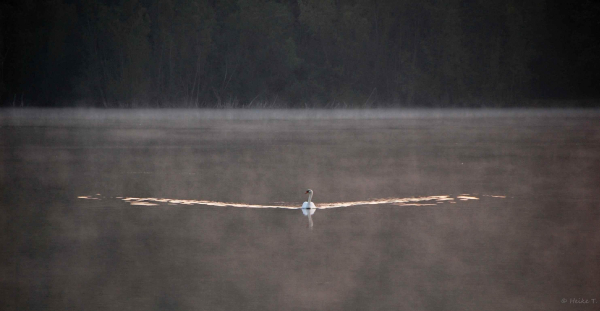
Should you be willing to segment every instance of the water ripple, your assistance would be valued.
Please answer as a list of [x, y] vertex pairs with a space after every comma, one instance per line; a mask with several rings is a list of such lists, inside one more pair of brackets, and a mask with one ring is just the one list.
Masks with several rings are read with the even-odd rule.
[[[104, 200], [108, 199], [119, 200], [126, 202], [133, 206], [185, 205], [190, 206], [198, 205], [203, 206], [226, 207], [258, 208], [300, 209], [302, 204], [293, 202], [278, 202], [275, 204], [255, 204], [241, 203], [223, 202], [204, 200], [190, 200], [182, 199], [160, 198], [116, 197], [106, 197], [96, 194], [97, 195], [78, 196], [78, 199], [95, 200]], [[439, 195], [419, 197], [399, 198], [391, 198], [373, 199], [361, 201], [339, 202], [321, 203], [317, 205], [317, 209], [324, 209], [368, 205], [385, 205], [408, 206], [435, 206], [447, 203], [456, 203], [456, 201], [464, 201], [479, 200], [480, 198], [474, 195], [468, 194], [461, 194], [456, 196], [448, 195]], [[500, 195], [484, 195], [482, 196], [494, 198], [506, 198], [506, 196]]]

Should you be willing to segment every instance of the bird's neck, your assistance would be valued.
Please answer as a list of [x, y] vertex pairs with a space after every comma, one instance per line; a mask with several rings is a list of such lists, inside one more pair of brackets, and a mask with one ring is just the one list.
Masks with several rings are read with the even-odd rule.
[[312, 195], [314, 194], [310, 193], [309, 194], [308, 201], [309, 205], [311, 203]]

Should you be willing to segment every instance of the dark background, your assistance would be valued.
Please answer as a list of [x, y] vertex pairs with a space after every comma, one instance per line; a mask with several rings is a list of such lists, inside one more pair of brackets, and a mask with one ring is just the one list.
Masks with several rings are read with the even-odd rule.
[[529, 1], [483, 0], [416, 1], [266, 0], [63, 0], [47, 1], [19, 0], [0, 3], [0, 103], [5, 106], [189, 107], [224, 107], [247, 106], [289, 107], [426, 106], [442, 107], [537, 106], [596, 106], [600, 88], [600, 44], [596, 29], [600, 26], [600, 5], [592, 1], [533, 0]]

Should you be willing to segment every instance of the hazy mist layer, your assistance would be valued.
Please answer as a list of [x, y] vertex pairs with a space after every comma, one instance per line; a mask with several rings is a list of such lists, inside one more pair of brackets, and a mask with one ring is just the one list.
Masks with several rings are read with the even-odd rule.
[[[143, 111], [31, 110], [1, 110], [0, 115], [0, 153], [1, 223], [0, 298], [6, 310], [283, 310], [563, 310], [567, 308], [595, 310], [597, 305], [562, 303], [562, 299], [580, 298], [600, 300], [600, 211], [600, 124], [597, 111], [497, 110], [392, 110], [257, 110]], [[255, 206], [301, 206], [307, 188], [314, 189], [314, 204], [325, 207], [313, 215], [314, 229], [308, 231], [306, 218], [298, 209], [244, 208], [216, 204], [188, 205], [177, 202], [230, 202]], [[436, 197], [433, 205], [399, 206], [403, 199]], [[125, 198], [168, 198], [180, 201], [152, 201], [158, 205], [133, 205]], [[390, 204], [367, 204], [387, 197]], [[461, 201], [460, 196], [478, 198]]]

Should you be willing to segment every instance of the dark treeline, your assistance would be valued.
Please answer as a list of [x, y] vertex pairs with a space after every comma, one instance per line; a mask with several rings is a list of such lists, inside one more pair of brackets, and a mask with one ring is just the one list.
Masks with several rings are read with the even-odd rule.
[[2, 105], [70, 106], [75, 105], [154, 107], [256, 106], [260, 105], [298, 107], [367, 106], [512, 106], [543, 100], [585, 100], [599, 96], [600, 44], [596, 31], [600, 17], [600, 6], [593, 1], [495, 0], [379, 0], [56, 0], [42, 1], [20, 0], [0, 3], [0, 89]]

